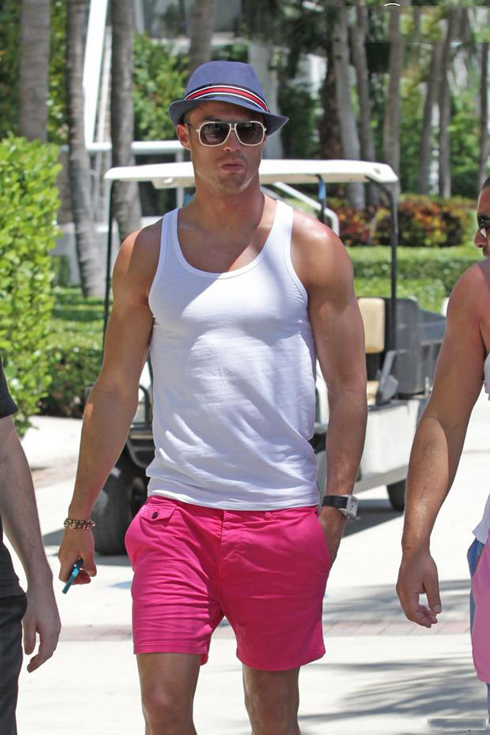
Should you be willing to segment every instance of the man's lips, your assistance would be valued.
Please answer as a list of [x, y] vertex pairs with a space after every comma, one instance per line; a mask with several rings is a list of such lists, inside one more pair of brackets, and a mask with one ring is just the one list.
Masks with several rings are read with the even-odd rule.
[[236, 171], [240, 170], [244, 168], [244, 166], [243, 162], [239, 161], [225, 161], [220, 164], [220, 168], [221, 168], [227, 171]]

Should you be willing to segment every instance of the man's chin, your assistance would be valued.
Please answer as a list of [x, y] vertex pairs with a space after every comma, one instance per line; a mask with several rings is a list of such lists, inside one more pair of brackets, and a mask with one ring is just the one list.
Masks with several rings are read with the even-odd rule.
[[234, 192], [238, 193], [244, 190], [249, 186], [251, 179], [244, 170], [241, 170], [233, 173], [228, 172], [223, 176], [219, 176], [219, 187], [223, 190], [231, 193]]

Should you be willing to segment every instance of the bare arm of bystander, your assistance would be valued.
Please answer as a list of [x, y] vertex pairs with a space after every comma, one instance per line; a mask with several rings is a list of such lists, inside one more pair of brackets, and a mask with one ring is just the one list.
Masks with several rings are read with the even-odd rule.
[[0, 420], [0, 513], [6, 534], [13, 546], [25, 570], [27, 581], [27, 609], [23, 619], [24, 649], [27, 655], [33, 654], [36, 644], [36, 635], [40, 636], [38, 653], [29, 662], [28, 671], [32, 672], [52, 656], [57, 646], [60, 630], [60, 621], [53, 591], [52, 574], [45, 555], [31, 474], [25, 454], [16, 431], [12, 418], [8, 416]]
[[[486, 352], [481, 330], [482, 305], [489, 302], [489, 286], [483, 269], [489, 270], [486, 263], [473, 266], [463, 274], [454, 288], [448, 306], [446, 331], [436, 368], [433, 390], [427, 406], [417, 429], [410, 458], [407, 483], [405, 519], [402, 542], [403, 554], [397, 585], [397, 592], [407, 619], [429, 628], [434, 624], [441, 609], [437, 568], [430, 552], [430, 536], [438, 513], [452, 485], [458, 466], [471, 413], [482, 387], [484, 358]], [[427, 594], [428, 607], [420, 604], [418, 596], [423, 593]]]

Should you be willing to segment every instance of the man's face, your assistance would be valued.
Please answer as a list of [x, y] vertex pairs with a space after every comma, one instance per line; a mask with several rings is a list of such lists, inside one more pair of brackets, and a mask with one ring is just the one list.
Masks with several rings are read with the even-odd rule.
[[481, 248], [484, 256], [489, 258], [490, 254], [490, 187], [488, 187], [481, 192], [478, 200], [477, 211], [478, 228], [475, 237], [474, 242], [477, 247]]
[[186, 115], [186, 124], [177, 125], [177, 134], [182, 145], [190, 151], [196, 178], [204, 182], [218, 194], [236, 194], [246, 189], [257, 174], [265, 142], [255, 146], [248, 146], [241, 144], [236, 135], [235, 131], [231, 131], [227, 139], [223, 144], [212, 147], [205, 146], [200, 143], [197, 130], [203, 123], [212, 121], [229, 122], [244, 122], [255, 120], [263, 123], [263, 116], [233, 104], [220, 102], [205, 102]]

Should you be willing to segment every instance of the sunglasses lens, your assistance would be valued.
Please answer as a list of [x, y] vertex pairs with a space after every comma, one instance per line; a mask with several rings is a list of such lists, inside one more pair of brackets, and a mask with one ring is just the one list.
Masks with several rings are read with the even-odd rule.
[[[217, 121], [203, 124], [200, 129], [200, 139], [202, 144], [208, 146], [218, 146], [224, 143], [228, 136], [231, 127], [231, 123]], [[255, 121], [245, 122], [236, 123], [236, 131], [238, 139], [242, 145], [254, 146], [262, 143], [264, 136], [264, 130], [261, 124]]]
[[229, 124], [222, 122], [210, 122], [202, 125], [200, 129], [201, 142], [205, 145], [212, 146], [216, 146], [222, 144], [225, 140], [229, 131]]
[[490, 234], [490, 219], [485, 216], [477, 216], [478, 227], [483, 237], [488, 237]]
[[239, 141], [244, 145], [257, 145], [262, 142], [264, 135], [264, 131], [262, 126], [259, 122], [253, 121], [248, 122], [241, 122], [237, 124], [236, 128]]

